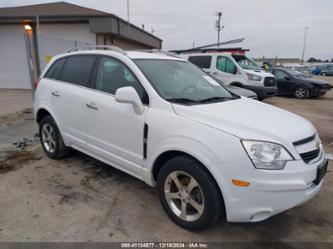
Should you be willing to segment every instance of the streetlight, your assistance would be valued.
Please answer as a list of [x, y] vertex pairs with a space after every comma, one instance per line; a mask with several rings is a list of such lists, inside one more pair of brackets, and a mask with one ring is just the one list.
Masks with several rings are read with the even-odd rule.
[[31, 31], [32, 29], [32, 27], [31, 26], [27, 24], [28, 25], [24, 25], [24, 29], [27, 31]]
[[304, 27], [305, 31], [304, 36], [304, 40], [303, 47], [302, 56], [301, 63], [304, 64], [304, 59], [306, 44], [307, 38], [307, 34], [309, 27]]

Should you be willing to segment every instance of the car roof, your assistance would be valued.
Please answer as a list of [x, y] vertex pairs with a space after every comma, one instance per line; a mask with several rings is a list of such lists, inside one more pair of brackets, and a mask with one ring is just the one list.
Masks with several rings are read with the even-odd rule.
[[103, 50], [97, 49], [99, 50], [82, 50], [66, 53], [60, 54], [54, 57], [55, 59], [69, 56], [74, 55], [92, 54], [101, 55], [108, 55], [112, 56], [116, 53], [122, 54], [127, 57], [131, 59], [157, 59], [162, 60], [160, 59], [168, 60], [172, 60], [187, 61], [182, 58], [178, 57], [178, 56], [168, 52], [158, 51], [136, 51], [132, 50], [128, 51], [124, 51], [124, 53], [119, 52], [112, 50]]

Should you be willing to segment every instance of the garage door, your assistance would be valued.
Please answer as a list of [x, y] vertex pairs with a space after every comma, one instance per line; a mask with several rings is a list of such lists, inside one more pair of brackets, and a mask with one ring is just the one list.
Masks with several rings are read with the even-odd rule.
[[19, 25], [0, 25], [0, 88], [23, 89], [31, 89], [30, 77], [29, 75], [24, 37], [24, 31], [23, 26]]

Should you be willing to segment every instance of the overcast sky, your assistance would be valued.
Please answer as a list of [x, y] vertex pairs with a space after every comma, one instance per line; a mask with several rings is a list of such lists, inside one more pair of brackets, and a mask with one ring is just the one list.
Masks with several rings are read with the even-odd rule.
[[[242, 43], [228, 46], [239, 46], [250, 49], [249, 55], [253, 57], [301, 57], [304, 35], [304, 27], [309, 26], [308, 38], [305, 58], [312, 56], [324, 59], [333, 59], [333, 0], [209, 0], [130, 0], [130, 21], [138, 26], [145, 25], [145, 29], [150, 32], [153, 27], [154, 35], [163, 39], [163, 49], [179, 49], [192, 47], [194, 42], [196, 46], [212, 43], [217, 41], [217, 33], [214, 26], [217, 18], [215, 14], [218, 10], [223, 12], [222, 23], [225, 27], [220, 35], [223, 41], [243, 37], [247, 39]], [[126, 0], [69, 0], [68, 2], [97, 9], [115, 14], [127, 20], [127, 13]], [[0, 0], [0, 7], [23, 5], [55, 1], [49, 0]]]

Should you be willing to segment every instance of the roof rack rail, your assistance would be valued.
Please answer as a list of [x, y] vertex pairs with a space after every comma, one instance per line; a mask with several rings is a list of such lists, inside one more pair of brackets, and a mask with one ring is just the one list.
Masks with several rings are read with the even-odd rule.
[[66, 51], [67, 53], [74, 52], [82, 50], [92, 50], [96, 49], [107, 50], [111, 50], [117, 52], [118, 52], [125, 55], [127, 53], [122, 49], [120, 48], [115, 46], [103, 45], [86, 45], [88, 46], [76, 47], [75, 47]]
[[142, 49], [144, 50], [137, 50], [141, 52], [154, 53], [158, 53], [173, 57], [178, 58], [182, 58], [176, 54], [176, 53], [168, 51], [161, 50], [155, 49], [148, 50]]

